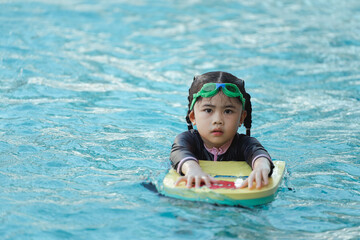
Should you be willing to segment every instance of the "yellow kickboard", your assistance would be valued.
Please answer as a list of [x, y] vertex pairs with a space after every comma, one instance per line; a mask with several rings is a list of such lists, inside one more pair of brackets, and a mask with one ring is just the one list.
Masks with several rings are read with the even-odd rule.
[[230, 188], [222, 187], [222, 185], [216, 185], [216, 189], [203, 186], [199, 188], [187, 188], [184, 181], [175, 187], [175, 183], [180, 176], [174, 169], [170, 169], [163, 181], [163, 186], [158, 191], [166, 196], [187, 200], [196, 201], [203, 201], [218, 204], [233, 205], [252, 206], [264, 204], [272, 201], [275, 197], [278, 188], [284, 175], [285, 165], [285, 161], [273, 161], [275, 167], [272, 175], [269, 179], [269, 184], [266, 186], [259, 189], [254, 188], [249, 190], [248, 188], [238, 189], [240, 188], [235, 188], [240, 185], [243, 180], [246, 179], [251, 172], [251, 167], [246, 162], [240, 161], [221, 161], [217, 162], [211, 161], [199, 161], [200, 165], [205, 172], [219, 180], [231, 182], [234, 187]]

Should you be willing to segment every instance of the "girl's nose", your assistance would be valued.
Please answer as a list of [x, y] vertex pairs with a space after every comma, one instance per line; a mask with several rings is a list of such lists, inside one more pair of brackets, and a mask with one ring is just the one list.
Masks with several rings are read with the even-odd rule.
[[214, 113], [213, 124], [216, 125], [222, 125], [223, 123], [223, 121], [222, 117], [220, 113], [216, 113], [215, 115]]

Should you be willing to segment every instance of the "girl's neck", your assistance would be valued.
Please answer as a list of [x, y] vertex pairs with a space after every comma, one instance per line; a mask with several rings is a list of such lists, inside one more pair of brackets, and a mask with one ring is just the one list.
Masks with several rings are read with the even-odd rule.
[[233, 138], [218, 148], [216, 147], [207, 147], [205, 143], [204, 142], [204, 147], [205, 147], [207, 151], [214, 155], [214, 161], [218, 161], [217, 160], [218, 155], [224, 154], [228, 149], [230, 146], [232, 142]]

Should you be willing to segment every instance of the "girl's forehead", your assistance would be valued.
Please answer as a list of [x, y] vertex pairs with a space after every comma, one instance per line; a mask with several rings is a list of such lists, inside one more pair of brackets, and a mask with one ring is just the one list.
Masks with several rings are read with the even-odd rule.
[[219, 92], [219, 93], [212, 97], [208, 98], [202, 98], [200, 102], [201, 105], [210, 104], [210, 105], [219, 106], [227, 106], [231, 105], [239, 108], [242, 106], [239, 99], [226, 96], [226, 95], [221, 92]]

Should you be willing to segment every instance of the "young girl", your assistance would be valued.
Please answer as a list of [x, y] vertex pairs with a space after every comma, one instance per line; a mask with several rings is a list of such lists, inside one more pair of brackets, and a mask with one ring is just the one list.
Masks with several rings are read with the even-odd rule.
[[[177, 136], [172, 147], [170, 158], [172, 165], [177, 172], [182, 175], [175, 184], [176, 186], [181, 182], [185, 182], [187, 187], [192, 187], [195, 182], [195, 187], [200, 187], [200, 183], [205, 183], [206, 186], [210, 187], [212, 182], [216, 182], [217, 180], [205, 173], [198, 164], [198, 160], [221, 161], [245, 161], [251, 166], [253, 170], [249, 176], [240, 187], [244, 189], [247, 185], [249, 189], [253, 188], [255, 182], [258, 189], [268, 184], [268, 177], [271, 176], [274, 166], [270, 156], [261, 144], [254, 138], [250, 137], [251, 119], [251, 107], [250, 96], [245, 90], [244, 85], [244, 81], [226, 72], [210, 72], [195, 77], [189, 91], [189, 106], [188, 113], [186, 117], [189, 131], [183, 132]], [[246, 130], [246, 135], [237, 133], [238, 128], [244, 123]], [[197, 128], [197, 130], [192, 129], [194, 124]]]

